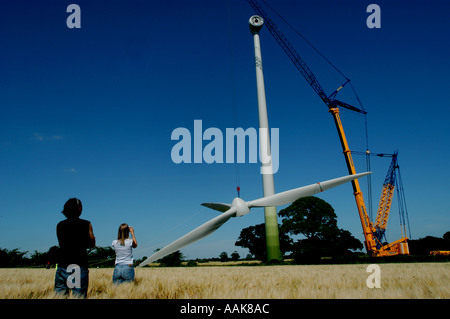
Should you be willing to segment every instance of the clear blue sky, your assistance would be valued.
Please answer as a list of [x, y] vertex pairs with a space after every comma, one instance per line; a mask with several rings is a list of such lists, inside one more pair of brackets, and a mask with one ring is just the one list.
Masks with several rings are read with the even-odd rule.
[[[172, 131], [181, 126], [193, 131], [194, 120], [202, 120], [203, 128], [258, 127], [253, 41], [248, 28], [249, 17], [254, 13], [246, 1], [135, 1], [44, 1], [22, 2], [1, 0], [0, 17], [0, 201], [0, 248], [43, 251], [57, 244], [55, 225], [64, 218], [60, 211], [69, 197], [79, 197], [84, 205], [83, 218], [91, 220], [99, 247], [110, 245], [121, 222], [135, 226], [139, 246], [135, 251], [135, 257], [146, 256], [217, 215], [199, 204], [208, 201], [231, 202], [236, 195], [237, 180], [244, 200], [262, 197], [262, 181], [258, 164], [240, 164], [238, 173], [235, 164], [174, 164], [171, 159]], [[440, 237], [450, 229], [448, 189], [449, 173], [450, 102], [448, 98], [450, 45], [448, 40], [450, 1], [273, 1], [271, 5], [351, 79], [368, 113], [369, 145], [373, 153], [389, 153], [398, 150], [413, 240], [429, 235]], [[280, 129], [280, 167], [274, 178], [277, 192], [345, 175], [347, 171], [333, 120], [326, 108], [264, 27], [261, 33], [263, 62], [270, 127]], [[223, 250], [231, 254], [235, 249], [244, 257], [248, 251], [234, 246], [241, 229], [264, 222], [263, 209], [255, 209], [249, 215], [231, 220], [214, 234], [182, 250], [188, 258], [217, 257]], [[319, 195], [335, 208], [339, 226], [363, 241], [361, 226], [351, 188], [349, 183]], [[267, 10], [306, 61], [326, 90], [330, 93], [344, 81], [279, 19]], [[364, 117], [347, 112], [341, 113], [351, 150], [365, 151]], [[391, 159], [372, 158], [373, 203], [375, 207]], [[381, 30], [366, 27], [367, 6], [375, 2], [381, 7]], [[81, 29], [68, 29], [66, 7], [73, 2], [81, 7]], [[387, 234], [389, 242], [400, 238], [397, 206], [394, 202]], [[364, 158], [354, 157], [358, 173], [366, 170]], [[348, 87], [341, 98], [355, 104]]]

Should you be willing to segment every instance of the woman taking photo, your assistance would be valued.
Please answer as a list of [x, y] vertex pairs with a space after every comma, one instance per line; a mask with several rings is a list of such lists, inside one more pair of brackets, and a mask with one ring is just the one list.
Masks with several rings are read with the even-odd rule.
[[[122, 223], [119, 228], [117, 240], [112, 241], [112, 245], [116, 254], [115, 266], [113, 276], [113, 283], [117, 284], [125, 282], [133, 282], [135, 275], [133, 264], [133, 260], [132, 249], [137, 247], [137, 242], [135, 236], [133, 227], [126, 225], [128, 224]], [[129, 238], [130, 232], [132, 236], [132, 239]]]

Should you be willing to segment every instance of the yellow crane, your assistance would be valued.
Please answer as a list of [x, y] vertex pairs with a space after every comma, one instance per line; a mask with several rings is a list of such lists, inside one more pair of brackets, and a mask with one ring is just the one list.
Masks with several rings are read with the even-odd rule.
[[[277, 42], [294, 64], [305, 79], [327, 106], [330, 113], [333, 117], [338, 133], [349, 174], [356, 174], [351, 152], [348, 144], [339, 113], [339, 106], [359, 113], [365, 114], [367, 113], [363, 110], [336, 99], [337, 94], [350, 80], [346, 78], [346, 82], [344, 83], [330, 95], [327, 95], [313, 73], [283, 34], [265, 12], [259, 3], [255, 0], [246, 0], [255, 11], [259, 15], [263, 18], [269, 31]], [[372, 223], [367, 212], [362, 192], [358, 180], [351, 181], [365, 240], [365, 246], [369, 255], [378, 257], [398, 255], [409, 255], [409, 250], [406, 235], [402, 235], [402, 238], [392, 243], [383, 245], [381, 241], [377, 236], [377, 228]], [[386, 200], [380, 216], [380, 223], [376, 225], [382, 228], [387, 218], [389, 212], [387, 204], [392, 197], [388, 193], [387, 188], [385, 198]]]
[[[407, 217], [406, 204], [404, 200], [403, 186], [400, 175], [400, 169], [398, 163], [398, 152], [394, 152], [393, 154], [374, 154], [382, 157], [387, 156], [393, 157], [385, 179], [382, 190], [378, 207], [374, 232], [377, 248], [376, 255], [386, 256], [390, 255], [409, 254], [409, 247], [407, 241]], [[383, 245], [383, 242], [386, 241], [385, 234], [392, 204], [394, 193], [396, 187], [399, 201], [399, 212], [401, 223], [401, 239], [389, 244]]]

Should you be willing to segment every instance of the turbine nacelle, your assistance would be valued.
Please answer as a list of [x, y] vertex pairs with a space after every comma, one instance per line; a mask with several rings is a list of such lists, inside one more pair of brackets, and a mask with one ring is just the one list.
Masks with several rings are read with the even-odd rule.
[[257, 15], [255, 15], [250, 18], [249, 23], [250, 30], [252, 34], [258, 33], [261, 29], [264, 23], [264, 22], [263, 18]]

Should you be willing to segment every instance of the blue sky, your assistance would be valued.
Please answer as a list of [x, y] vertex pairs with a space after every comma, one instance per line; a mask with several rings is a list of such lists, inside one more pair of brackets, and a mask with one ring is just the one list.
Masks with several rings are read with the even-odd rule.
[[[79, 197], [85, 206], [82, 217], [92, 222], [98, 246], [108, 246], [114, 238], [122, 221], [134, 226], [139, 244], [135, 257], [147, 256], [216, 215], [214, 211], [199, 205], [204, 201], [232, 202], [239, 181], [242, 199], [251, 200], [262, 196], [262, 181], [258, 164], [174, 164], [170, 153], [176, 142], [171, 140], [171, 132], [180, 126], [193, 131], [194, 120], [202, 120], [203, 128], [258, 128], [253, 42], [247, 22], [254, 13], [246, 1], [172, 1], [35, 1], [27, 3], [1, 0], [0, 17], [0, 200], [0, 248], [43, 251], [57, 244], [55, 226], [63, 217], [60, 212], [67, 198]], [[450, 111], [448, 96], [450, 44], [448, 40], [450, 3], [446, 1], [283, 1], [267, 1], [350, 78], [367, 112], [370, 151], [377, 153], [391, 153], [398, 150], [413, 240], [429, 235], [440, 237], [450, 229], [448, 182], [450, 178], [448, 165], [450, 128], [447, 121]], [[261, 31], [262, 54], [270, 128], [280, 128], [279, 170], [274, 177], [276, 192], [346, 175], [346, 166], [332, 118], [324, 105], [277, 44], [266, 28]], [[181, 250], [188, 258], [217, 257], [223, 250], [231, 254], [235, 249], [244, 257], [248, 251], [234, 246], [241, 229], [264, 222], [263, 209], [255, 209], [249, 215], [231, 220], [212, 235]], [[363, 241], [361, 226], [351, 188], [348, 184], [318, 195], [333, 206], [338, 217], [338, 225]], [[344, 81], [276, 16], [267, 10], [316, 75], [326, 91], [330, 93]], [[364, 117], [343, 111], [342, 120], [352, 150], [365, 151]], [[373, 203], [377, 204], [390, 159], [372, 158]], [[66, 7], [73, 2], [81, 7], [81, 29], [68, 29]], [[381, 29], [368, 29], [366, 8], [372, 2], [381, 7]], [[397, 208], [394, 203], [387, 234], [389, 242], [400, 238]], [[351, 104], [357, 104], [347, 87], [339, 97]], [[354, 155], [357, 172], [365, 171], [365, 160]]]

